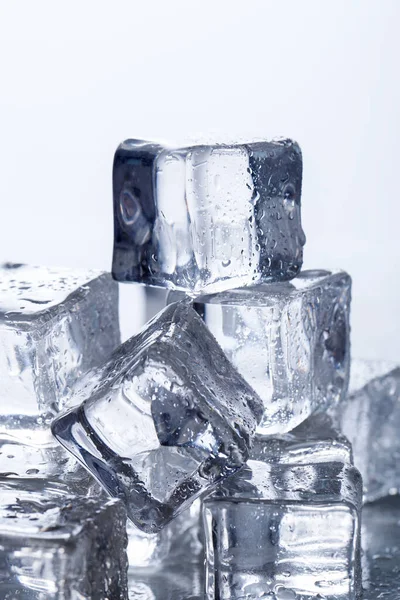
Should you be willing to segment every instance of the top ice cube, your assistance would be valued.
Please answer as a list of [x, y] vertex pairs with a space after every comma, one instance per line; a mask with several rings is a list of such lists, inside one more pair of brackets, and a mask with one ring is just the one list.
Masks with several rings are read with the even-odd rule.
[[117, 281], [135, 282], [181, 290], [193, 295], [205, 292], [214, 293], [259, 282], [286, 280], [293, 278], [301, 270], [305, 238], [301, 225], [300, 207], [302, 174], [302, 160], [300, 148], [294, 141], [286, 140], [228, 145], [200, 145], [183, 148], [164, 147], [155, 143], [137, 140], [128, 140], [121, 144], [116, 151], [113, 170], [114, 222], [115, 240], [112, 272]]

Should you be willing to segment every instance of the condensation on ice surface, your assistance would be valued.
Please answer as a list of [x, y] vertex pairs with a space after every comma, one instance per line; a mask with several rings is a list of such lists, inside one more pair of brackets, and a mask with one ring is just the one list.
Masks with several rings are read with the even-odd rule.
[[246, 144], [197, 145], [183, 148], [173, 148], [139, 140], [128, 140], [119, 146], [115, 154], [113, 174], [114, 202], [114, 242], [113, 275], [118, 281], [134, 281], [158, 286], [184, 290], [192, 294], [215, 292], [263, 281], [292, 279], [301, 269], [305, 238], [301, 225], [300, 208], [302, 173], [302, 160], [299, 146], [291, 140], [262, 141]]

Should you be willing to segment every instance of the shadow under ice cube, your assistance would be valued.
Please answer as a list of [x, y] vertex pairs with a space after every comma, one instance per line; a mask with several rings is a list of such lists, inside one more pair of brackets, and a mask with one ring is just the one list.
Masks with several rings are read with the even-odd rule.
[[224, 482], [215, 494], [205, 499], [203, 507], [207, 552], [206, 590], [208, 600], [256, 600], [263, 598], [314, 600], [321, 598], [328, 600], [353, 600], [360, 597], [361, 589], [360, 544], [360, 513], [362, 493], [361, 477], [355, 468], [342, 462], [331, 462], [295, 465], [269, 464], [249, 459], [248, 465]]
[[154, 143], [137, 140], [127, 140], [119, 146], [115, 155], [113, 173], [114, 207], [114, 241], [113, 276], [119, 281], [132, 281], [181, 290], [194, 294], [205, 292], [216, 292], [257, 282], [292, 279], [301, 269], [305, 238], [301, 225], [300, 208], [302, 173], [302, 161], [300, 147], [291, 140], [228, 145], [198, 145], [182, 148], [165, 147]]
[[97, 500], [68, 495], [66, 486], [47, 484], [42, 481], [22, 481], [2, 482], [0, 497], [0, 597], [4, 600], [13, 600], [18, 598], [52, 600], [78, 599], [83, 600], [127, 600], [126, 513], [123, 504], [116, 500]]
[[[342, 271], [307, 270], [291, 281], [254, 286], [196, 298], [194, 306], [232, 363], [264, 401], [264, 414], [257, 431], [269, 435], [290, 431], [318, 409], [322, 409], [339, 402], [345, 397], [348, 385], [350, 358], [349, 319], [351, 295], [351, 277]], [[180, 298], [182, 294], [178, 292], [170, 292], [169, 301]]]
[[231, 365], [199, 316], [187, 303], [177, 303], [169, 306], [152, 320], [140, 334], [123, 344], [103, 367], [87, 374], [73, 400], [84, 403], [54, 420], [52, 429], [56, 438], [86, 466], [111, 495], [120, 497], [125, 501], [130, 519], [140, 528], [148, 533], [157, 531], [204, 492], [213, 488], [219, 481], [239, 468], [247, 459], [250, 442], [262, 413], [262, 402]]

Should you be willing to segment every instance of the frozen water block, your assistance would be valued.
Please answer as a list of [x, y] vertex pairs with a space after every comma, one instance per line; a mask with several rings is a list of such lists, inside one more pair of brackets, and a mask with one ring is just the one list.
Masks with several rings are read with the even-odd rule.
[[102, 363], [119, 343], [118, 308], [118, 287], [110, 276], [96, 271], [46, 268], [21, 265], [5, 264], [0, 270], [0, 440], [22, 442], [28, 445], [44, 445], [53, 443], [48, 426], [52, 418], [64, 405], [77, 378], [87, 370]]
[[262, 598], [281, 600], [353, 600], [360, 597], [361, 590], [360, 543], [360, 514], [362, 491], [361, 476], [355, 468], [342, 462], [331, 462], [295, 465], [270, 464], [251, 460], [238, 474], [227, 479], [216, 494], [205, 499], [203, 509], [206, 540], [206, 591], [208, 600], [258, 600]]
[[124, 499], [130, 519], [146, 533], [154, 533], [187, 507], [201, 494], [240, 467], [247, 458], [250, 442], [262, 413], [262, 402], [231, 365], [199, 316], [187, 303], [177, 303], [169, 306], [156, 316], [139, 335], [123, 344], [103, 367], [88, 374], [75, 394], [74, 403], [85, 402], [55, 420], [52, 429], [57, 439], [87, 467], [110, 494]]
[[[349, 321], [351, 294], [351, 277], [342, 271], [307, 270], [290, 282], [260, 285], [197, 298], [194, 305], [232, 363], [264, 401], [264, 414], [257, 432], [269, 435], [287, 432], [294, 428], [315, 411], [339, 402], [346, 394], [348, 386], [350, 356]], [[171, 291], [167, 301], [173, 301], [182, 297], [181, 293]]]
[[300, 147], [291, 140], [228, 145], [199, 145], [183, 148], [165, 147], [155, 143], [137, 140], [127, 140], [118, 147], [115, 155], [113, 173], [114, 207], [114, 238], [113, 277], [119, 281], [141, 282], [151, 285], [184, 290], [190, 294], [211, 293], [264, 281], [286, 280], [295, 276], [301, 268], [305, 237], [301, 226], [300, 209], [302, 174], [302, 161]]
[[352, 363], [349, 395], [346, 401], [337, 406], [331, 411], [338, 426], [352, 444], [355, 464], [363, 476], [365, 500], [371, 501], [387, 495], [400, 492], [400, 443], [399, 439], [400, 423], [400, 367], [394, 363], [372, 361], [354, 360]]
[[116, 500], [99, 501], [92, 499], [69, 496], [64, 487], [47, 485], [42, 481], [31, 480], [2, 483], [0, 498], [0, 597], [6, 600], [13, 600], [17, 598], [34, 598], [38, 600], [65, 600], [74, 598], [82, 600], [127, 600], [126, 513], [123, 504]]

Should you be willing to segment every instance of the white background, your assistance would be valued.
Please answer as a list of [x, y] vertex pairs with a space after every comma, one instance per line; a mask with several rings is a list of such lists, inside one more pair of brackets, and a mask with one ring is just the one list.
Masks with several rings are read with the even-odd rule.
[[155, 0], [127, 1], [71, 0], [67, 2], [0, 0], [0, 259], [35, 263], [110, 268], [112, 244], [111, 170], [113, 153], [118, 143], [128, 137], [177, 137], [218, 132], [251, 137], [284, 135], [296, 138], [302, 146], [304, 161], [303, 222], [308, 241], [305, 248], [305, 267], [343, 267], [353, 276], [353, 355], [399, 359], [400, 318], [398, 313], [400, 288], [398, 275], [400, 207], [399, 181], [400, 39], [399, 33], [400, 1], [396, 0], [219, 0]]

